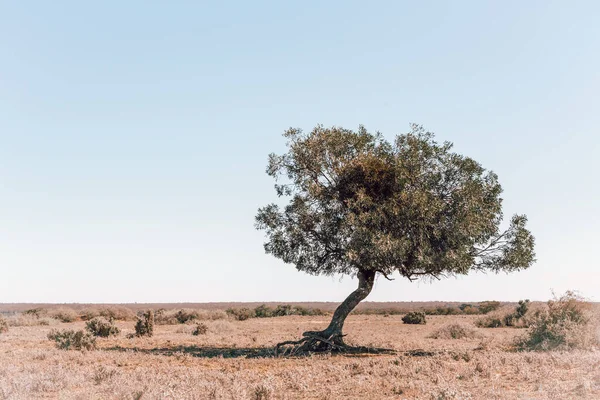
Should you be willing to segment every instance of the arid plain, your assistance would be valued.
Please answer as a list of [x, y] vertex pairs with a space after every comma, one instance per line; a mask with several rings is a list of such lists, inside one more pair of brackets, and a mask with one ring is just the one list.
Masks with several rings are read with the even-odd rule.
[[[329, 321], [329, 315], [291, 316], [237, 320], [214, 305], [198, 311], [200, 318], [191, 323], [156, 324], [153, 337], [126, 337], [134, 332], [134, 322], [125, 315], [115, 323], [121, 333], [109, 338], [97, 338], [97, 350], [79, 351], [57, 349], [47, 336], [52, 329], [83, 329], [86, 321], [61, 322], [51, 317], [33, 317], [21, 313], [24, 307], [4, 305], [5, 318], [10, 322], [9, 330], [0, 335], [0, 399], [256, 399], [494, 399], [600, 399], [600, 351], [596, 348], [566, 351], [518, 352], [511, 348], [516, 338], [526, 333], [526, 329], [504, 328], [479, 328], [474, 324], [482, 315], [428, 315], [426, 325], [403, 324], [401, 313], [352, 314], [346, 322], [347, 343], [394, 349], [396, 354], [332, 355], [317, 355], [309, 357], [274, 357], [273, 348], [278, 342], [298, 338], [305, 330], [322, 329]], [[455, 338], [439, 334], [455, 323], [467, 330], [467, 337]], [[194, 336], [192, 332], [199, 322], [207, 328], [205, 333]], [[131, 305], [131, 309], [119, 308], [126, 315], [144, 307]], [[82, 312], [76, 308], [61, 311], [74, 314]], [[381, 310], [392, 306], [380, 305]]]

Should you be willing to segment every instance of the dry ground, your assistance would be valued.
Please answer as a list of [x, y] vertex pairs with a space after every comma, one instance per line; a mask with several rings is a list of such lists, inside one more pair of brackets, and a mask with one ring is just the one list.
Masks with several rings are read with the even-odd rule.
[[[192, 326], [182, 325], [157, 326], [153, 338], [126, 339], [125, 335], [133, 331], [133, 322], [119, 322], [120, 336], [113, 339], [98, 339], [100, 350], [88, 352], [58, 350], [46, 337], [52, 326], [13, 327], [0, 337], [0, 399], [270, 399], [600, 399], [600, 351], [557, 353], [517, 353], [506, 351], [505, 345], [525, 330], [513, 329], [477, 329], [472, 325], [477, 316], [429, 316], [427, 325], [404, 325], [399, 316], [358, 315], [349, 317], [346, 325], [347, 341], [356, 344], [395, 348], [398, 355], [320, 356], [305, 358], [251, 358], [257, 354], [268, 354], [267, 348], [281, 341], [299, 337], [301, 332], [325, 327], [329, 317], [302, 317], [294, 316], [237, 321], [227, 320], [205, 321], [209, 328], [207, 335], [191, 336]], [[480, 337], [470, 339], [434, 339], [426, 337], [439, 328], [457, 322], [474, 328]], [[83, 328], [83, 321], [61, 325], [57, 328]]]

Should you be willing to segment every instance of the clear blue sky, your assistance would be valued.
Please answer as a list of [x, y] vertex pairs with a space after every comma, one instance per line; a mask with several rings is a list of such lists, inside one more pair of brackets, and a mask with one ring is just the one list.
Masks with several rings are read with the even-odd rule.
[[323, 2], [160, 2], [0, 1], [0, 302], [121, 302], [342, 300], [356, 285], [355, 279], [307, 276], [262, 252], [263, 235], [252, 227], [257, 208], [274, 200], [273, 182], [264, 172], [268, 153], [284, 151], [282, 132], [290, 126], [310, 130], [317, 123], [355, 128], [360, 124], [389, 138], [408, 131], [410, 121], [419, 123], [497, 173], [504, 188], [505, 214], [526, 213], [537, 240], [537, 262], [530, 270], [510, 275], [476, 275], [429, 284], [379, 280], [369, 300], [384, 301], [434, 300], [547, 299], [553, 290], [575, 289], [600, 301], [600, 269], [596, 247], [600, 238], [600, 157], [600, 1]]

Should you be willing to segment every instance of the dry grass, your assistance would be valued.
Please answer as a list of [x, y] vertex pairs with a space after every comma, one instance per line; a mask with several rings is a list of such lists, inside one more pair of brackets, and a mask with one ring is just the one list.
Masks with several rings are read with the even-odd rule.
[[454, 323], [445, 326], [439, 329], [432, 333], [429, 337], [435, 339], [473, 339], [482, 337], [483, 336], [472, 328], [463, 324]]
[[[156, 325], [154, 337], [127, 339], [126, 335], [133, 332], [133, 321], [116, 322], [121, 331], [120, 336], [97, 340], [98, 350], [85, 352], [58, 350], [46, 337], [52, 328], [45, 326], [14, 326], [0, 336], [0, 399], [237, 399], [428, 399], [600, 399], [600, 350], [561, 352], [512, 352], [506, 350], [523, 331], [507, 328], [477, 330], [481, 336], [459, 340], [428, 337], [449, 325], [456, 324], [473, 329], [476, 316], [428, 316], [428, 325], [405, 325], [399, 316], [357, 315], [349, 317], [346, 325], [347, 341], [351, 343], [397, 349], [398, 355], [361, 356], [317, 356], [306, 358], [251, 358], [257, 354], [269, 354], [267, 349], [280, 341], [299, 337], [302, 331], [324, 328], [328, 322], [327, 316], [292, 316], [241, 321], [229, 320], [205, 320], [206, 334], [195, 336], [190, 334], [196, 325]], [[83, 329], [86, 322], [62, 323], [60, 328]]]
[[21, 314], [14, 314], [4, 318], [9, 326], [17, 327], [20, 326], [54, 326], [60, 324], [60, 321], [54, 318], [48, 317], [37, 317], [33, 315]]

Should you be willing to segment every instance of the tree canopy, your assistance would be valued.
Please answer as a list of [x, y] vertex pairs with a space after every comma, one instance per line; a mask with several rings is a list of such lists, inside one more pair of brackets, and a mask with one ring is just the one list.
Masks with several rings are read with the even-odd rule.
[[260, 208], [256, 217], [256, 227], [266, 232], [265, 251], [309, 274], [331, 274], [380, 273], [387, 277], [395, 272], [411, 280], [425, 277], [438, 278], [478, 271], [514, 271], [528, 268], [534, 261], [534, 238], [526, 227], [526, 215], [514, 215], [505, 230], [500, 229], [503, 220], [501, 188], [496, 174], [485, 169], [473, 159], [453, 152], [451, 142], [437, 143], [433, 134], [416, 125], [412, 125], [409, 133], [396, 136], [393, 143], [386, 141], [380, 133], [371, 134], [362, 126], [356, 131], [341, 128], [317, 126], [309, 134], [297, 129], [289, 129], [283, 134], [287, 140], [287, 152], [281, 155], [270, 154], [267, 173], [276, 179], [275, 189], [278, 196], [290, 200], [283, 208], [274, 203]]

